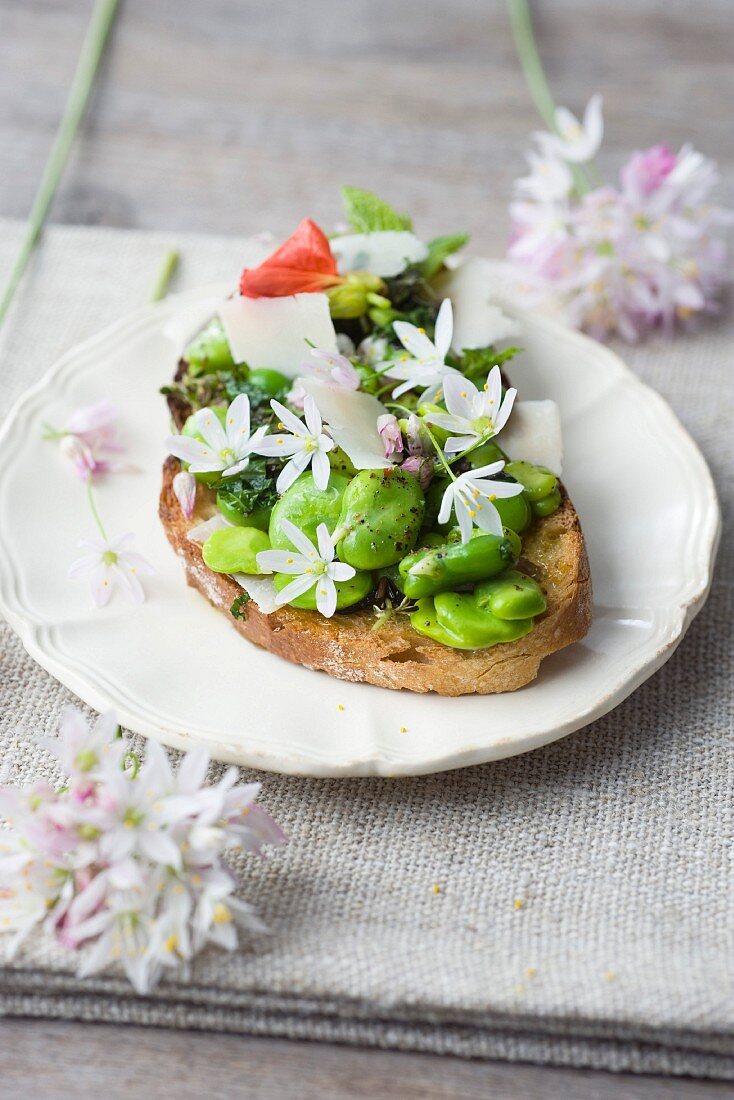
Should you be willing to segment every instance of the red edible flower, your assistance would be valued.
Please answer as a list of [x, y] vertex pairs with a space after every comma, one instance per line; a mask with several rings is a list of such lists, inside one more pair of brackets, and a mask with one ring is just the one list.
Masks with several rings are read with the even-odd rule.
[[267, 259], [257, 267], [243, 270], [240, 282], [241, 295], [254, 298], [286, 296], [304, 292], [318, 292], [344, 281], [338, 274], [336, 263], [325, 234], [312, 220], [307, 218], [302, 221], [293, 235]]

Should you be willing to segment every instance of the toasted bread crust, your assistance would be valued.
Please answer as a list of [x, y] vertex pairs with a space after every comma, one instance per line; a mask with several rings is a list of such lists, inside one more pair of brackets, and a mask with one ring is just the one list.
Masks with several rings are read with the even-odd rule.
[[204, 564], [200, 547], [187, 538], [189, 528], [211, 509], [212, 492], [199, 485], [197, 500], [198, 519], [185, 520], [171, 485], [181, 463], [169, 456], [164, 466], [159, 513], [169, 541], [184, 565], [188, 583], [199, 590], [213, 606], [224, 612], [232, 626], [246, 639], [287, 660], [352, 682], [365, 682], [384, 687], [453, 696], [475, 693], [486, 694], [516, 690], [536, 678], [542, 658], [582, 638], [590, 628], [592, 595], [589, 566], [579, 519], [566, 493], [559, 511], [535, 523], [524, 536], [522, 568], [534, 576], [547, 593], [548, 607], [527, 637], [474, 652], [452, 649], [416, 633], [404, 615], [395, 616], [375, 631], [375, 616], [370, 610], [336, 615], [330, 619], [286, 606], [265, 616], [251, 600], [244, 605], [241, 620], [231, 616], [230, 607], [242, 590], [229, 576], [213, 572]]

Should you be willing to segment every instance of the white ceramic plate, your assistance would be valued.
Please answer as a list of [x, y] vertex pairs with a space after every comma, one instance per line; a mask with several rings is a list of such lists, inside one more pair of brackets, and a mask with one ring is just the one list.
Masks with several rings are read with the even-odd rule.
[[[246, 643], [200, 595], [190, 589], [157, 521], [157, 499], [169, 417], [157, 387], [170, 380], [183, 342], [212, 310], [225, 289], [209, 287], [144, 308], [70, 351], [15, 407], [0, 433], [0, 606], [34, 658], [95, 709], [114, 708], [125, 726], [180, 748], [203, 742], [215, 757], [260, 768], [305, 775], [412, 775], [475, 764], [531, 750], [580, 728], [617, 705], [666, 661], [707, 595], [719, 529], [719, 511], [711, 477], [702, 456], [664, 401], [636, 378], [612, 352], [545, 317], [521, 313], [523, 355], [513, 365], [513, 380], [524, 398], [553, 397], [561, 407], [565, 447], [564, 478], [587, 537], [595, 597], [595, 620], [587, 639], [543, 661], [538, 681], [514, 694], [443, 699], [347, 683], [289, 664]], [[120, 408], [122, 433], [140, 473], [109, 477], [99, 485], [98, 500], [109, 534], [135, 531], [137, 548], [154, 564], [158, 574], [147, 581], [149, 601], [136, 608], [119, 593], [105, 610], [92, 610], [84, 582], [70, 582], [66, 575], [80, 537], [94, 534], [83, 490], [53, 444], [41, 441], [43, 422], [60, 425], [74, 408], [106, 396]]]

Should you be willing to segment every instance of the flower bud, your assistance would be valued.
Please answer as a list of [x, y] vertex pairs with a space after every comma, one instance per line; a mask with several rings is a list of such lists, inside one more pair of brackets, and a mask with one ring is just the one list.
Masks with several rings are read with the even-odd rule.
[[333, 319], [351, 319], [363, 316], [367, 310], [367, 290], [358, 282], [347, 281], [347, 282], [326, 290], [329, 301], [330, 314]]

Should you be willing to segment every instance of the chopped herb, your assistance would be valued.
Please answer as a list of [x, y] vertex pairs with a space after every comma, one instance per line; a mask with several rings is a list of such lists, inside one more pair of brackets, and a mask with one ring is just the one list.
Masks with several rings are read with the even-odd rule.
[[244, 592], [235, 598], [230, 609], [230, 614], [236, 619], [243, 619], [244, 617], [242, 609], [251, 599], [248, 593]]
[[249, 398], [252, 419], [258, 424], [262, 423], [272, 415], [270, 405], [271, 397], [283, 402], [290, 388], [290, 384], [277, 392], [267, 391], [244, 376], [235, 372], [226, 376], [224, 380], [224, 385], [226, 396], [230, 402], [243, 393], [247, 394]]
[[218, 498], [229, 509], [246, 516], [259, 509], [271, 509], [279, 499], [274, 479], [268, 470], [265, 460], [252, 457], [247, 466], [236, 477], [224, 479], [217, 486]]

